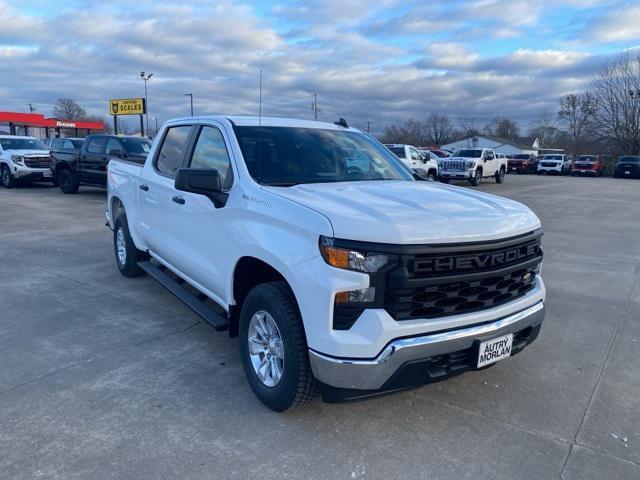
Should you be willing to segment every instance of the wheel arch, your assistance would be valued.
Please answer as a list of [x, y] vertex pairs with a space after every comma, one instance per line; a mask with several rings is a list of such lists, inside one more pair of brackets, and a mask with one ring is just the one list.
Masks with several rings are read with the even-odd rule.
[[251, 289], [261, 284], [270, 282], [279, 281], [284, 282], [290, 292], [296, 307], [300, 311], [298, 303], [290, 283], [282, 273], [276, 268], [267, 262], [259, 258], [252, 256], [243, 256], [237, 261], [233, 271], [232, 290], [232, 297], [234, 302], [229, 309], [229, 336], [236, 337], [238, 333], [239, 318], [243, 303]]

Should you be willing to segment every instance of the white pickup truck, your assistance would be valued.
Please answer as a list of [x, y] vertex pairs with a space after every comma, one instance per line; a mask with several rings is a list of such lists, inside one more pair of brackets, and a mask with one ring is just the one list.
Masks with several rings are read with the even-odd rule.
[[240, 357], [248, 382], [260, 401], [280, 412], [307, 402], [320, 390], [326, 402], [358, 398], [441, 380], [464, 371], [480, 369], [520, 352], [536, 338], [544, 318], [545, 287], [540, 274], [542, 258], [540, 221], [530, 209], [511, 200], [438, 183], [416, 180], [402, 162], [372, 137], [347, 125], [283, 119], [215, 116], [175, 119], [162, 126], [144, 165], [114, 158], [108, 165], [108, 191], [107, 224], [112, 228], [116, 263], [122, 274], [131, 277], [147, 272], [215, 328], [239, 337]]
[[50, 169], [51, 160], [49, 152], [44, 144], [39, 140], [33, 137], [26, 136], [0, 135], [0, 184], [5, 188], [10, 188], [14, 186], [17, 181], [53, 181], [52, 175]]
[[496, 154], [493, 149], [483, 148], [468, 148], [459, 150], [450, 157], [438, 160], [439, 172], [439, 178], [441, 182], [447, 183], [451, 180], [467, 180], [472, 186], [478, 186], [483, 178], [494, 178], [497, 183], [503, 183], [507, 169], [507, 161], [506, 157], [499, 158]]
[[435, 155], [428, 151], [422, 152], [413, 146], [404, 144], [384, 144], [387, 148], [410, 168], [417, 172], [423, 171], [423, 175], [429, 180], [436, 180], [438, 173], [438, 166], [437, 159], [434, 159]]

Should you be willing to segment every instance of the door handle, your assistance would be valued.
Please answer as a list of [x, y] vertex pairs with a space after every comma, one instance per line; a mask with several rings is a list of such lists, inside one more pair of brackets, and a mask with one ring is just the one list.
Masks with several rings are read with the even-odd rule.
[[173, 202], [180, 204], [185, 204], [185, 199], [181, 197], [177, 196], [174, 196], [172, 199]]
[[145, 184], [140, 184], [142, 185], [139, 185], [140, 190], [147, 191], [149, 190], [149, 186]]

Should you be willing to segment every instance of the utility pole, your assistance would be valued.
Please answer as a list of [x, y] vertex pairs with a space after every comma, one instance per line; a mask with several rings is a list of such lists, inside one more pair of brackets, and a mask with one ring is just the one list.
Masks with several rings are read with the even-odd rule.
[[370, 121], [367, 121], [367, 126], [366, 131], [369, 135], [370, 133]]
[[33, 104], [30, 103], [29, 105], [29, 109], [30, 113], [34, 114], [33, 113], [37, 110], [36, 109], [33, 105]]
[[317, 93], [314, 93], [314, 100], [312, 104], [311, 103], [311, 107], [314, 113], [314, 120], [318, 121], [318, 117], [321, 110], [320, 109], [318, 106], [317, 99]]
[[193, 94], [191, 93], [186, 93], [185, 96], [189, 96], [190, 98], [190, 108], [192, 118], [194, 116], [193, 99]]
[[259, 126], [261, 126], [262, 106], [262, 84], [263, 70], [261, 67], [260, 71], [259, 82]]
[[[140, 74], [140, 76], [144, 82], [145, 102], [146, 124], [146, 129], [148, 133], [149, 127], [148, 102], [147, 93], [147, 81], [151, 79], [152, 78], [154, 74], [149, 72], [146, 76], [144, 71], [143, 70]], [[141, 136], [144, 136], [144, 132], [141, 131]], [[142, 119], [141, 122], [142, 124]]]

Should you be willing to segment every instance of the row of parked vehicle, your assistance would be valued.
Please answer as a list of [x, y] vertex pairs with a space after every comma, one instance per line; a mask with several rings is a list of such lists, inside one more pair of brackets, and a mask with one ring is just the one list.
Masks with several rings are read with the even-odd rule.
[[4, 188], [11, 188], [17, 181], [50, 181], [59, 186], [62, 191], [69, 194], [76, 193], [80, 185], [107, 187], [107, 165], [112, 159], [116, 158], [135, 163], [143, 163], [151, 145], [151, 141], [145, 138], [130, 136], [100, 135], [90, 135], [84, 138], [53, 138], [42, 141], [32, 137], [4, 135], [0, 137], [0, 182]]

